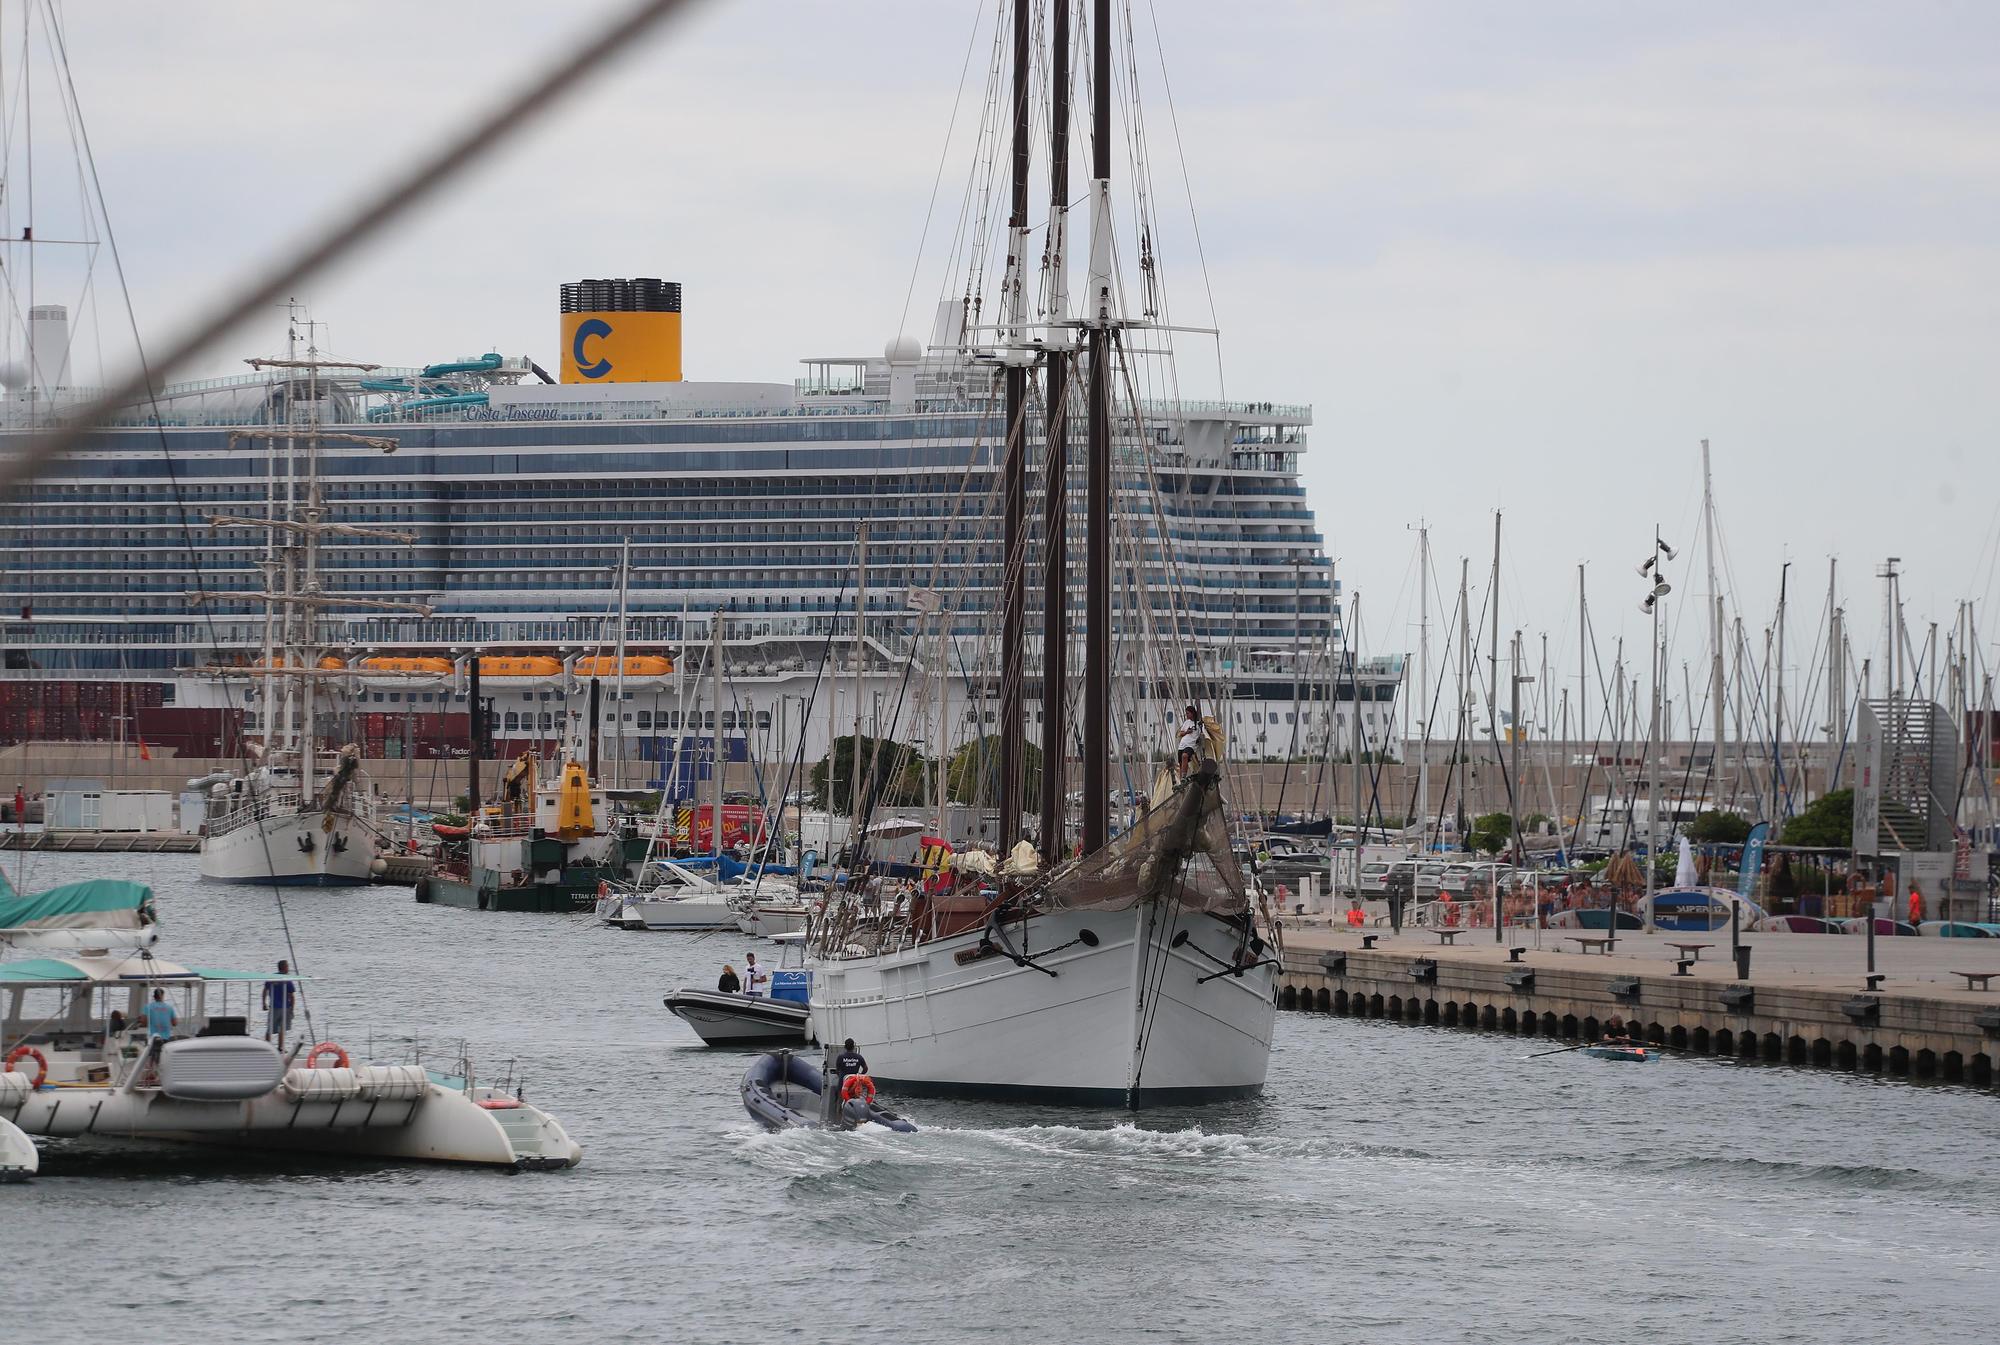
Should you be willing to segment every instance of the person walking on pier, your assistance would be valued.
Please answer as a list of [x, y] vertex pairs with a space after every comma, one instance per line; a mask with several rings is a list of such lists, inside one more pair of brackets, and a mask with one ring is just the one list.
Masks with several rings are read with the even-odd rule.
[[1920, 888], [1913, 880], [1908, 896], [1908, 921], [1913, 926], [1920, 926], [1924, 918], [1924, 904]]

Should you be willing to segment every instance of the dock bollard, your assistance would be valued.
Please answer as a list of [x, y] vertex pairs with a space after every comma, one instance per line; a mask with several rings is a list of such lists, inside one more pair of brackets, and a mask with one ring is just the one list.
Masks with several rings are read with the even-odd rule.
[[1752, 946], [1747, 944], [1739, 944], [1734, 950], [1736, 962], [1736, 972], [1738, 980], [1747, 980], [1750, 976], [1750, 970]]

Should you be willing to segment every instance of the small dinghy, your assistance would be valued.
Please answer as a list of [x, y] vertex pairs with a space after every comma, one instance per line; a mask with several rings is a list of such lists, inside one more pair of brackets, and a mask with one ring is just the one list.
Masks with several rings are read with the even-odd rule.
[[1635, 1043], [1606, 1041], [1583, 1048], [1583, 1054], [1598, 1059], [1642, 1063], [1654, 1059], [1654, 1053], [1650, 1048]]
[[857, 1097], [843, 1102], [824, 1096], [822, 1070], [805, 1057], [788, 1050], [759, 1056], [745, 1072], [741, 1085], [742, 1100], [752, 1119], [771, 1131], [795, 1128], [854, 1130], [871, 1123], [906, 1134], [918, 1130], [914, 1123], [868, 1098]]

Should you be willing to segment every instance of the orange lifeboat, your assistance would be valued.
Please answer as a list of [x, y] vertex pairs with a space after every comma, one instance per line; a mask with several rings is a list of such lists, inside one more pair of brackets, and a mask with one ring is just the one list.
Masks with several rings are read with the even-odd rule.
[[453, 674], [454, 666], [448, 658], [431, 656], [372, 656], [360, 660], [356, 665], [368, 686], [403, 688], [415, 683], [427, 684], [433, 679], [447, 679]]
[[[629, 655], [622, 660], [622, 675], [627, 685], [654, 686], [662, 684], [675, 671], [671, 658], [659, 655]], [[574, 663], [573, 671], [577, 679], [611, 681], [621, 677], [621, 660], [615, 656], [595, 655], [579, 657]]]
[[478, 659], [478, 671], [482, 680], [508, 682], [520, 685], [536, 685], [558, 682], [563, 674], [562, 660], [551, 656], [487, 656]]
[[[283, 669], [295, 666], [283, 655], [275, 655], [266, 659], [257, 659], [249, 665], [261, 669]], [[345, 660], [328, 654], [319, 659], [315, 666], [321, 670], [336, 671], [345, 670], [348, 666]]]
[[448, 675], [454, 670], [450, 660], [440, 657], [413, 657], [379, 656], [362, 659], [359, 666], [363, 671], [370, 672], [409, 674], [414, 673], [425, 674]]

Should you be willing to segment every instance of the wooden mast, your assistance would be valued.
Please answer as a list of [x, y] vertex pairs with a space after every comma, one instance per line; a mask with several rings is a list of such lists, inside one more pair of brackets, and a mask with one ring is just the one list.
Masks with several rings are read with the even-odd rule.
[[1065, 691], [1067, 679], [1067, 407], [1070, 361], [1068, 346], [1066, 276], [1066, 220], [1068, 189], [1068, 138], [1070, 115], [1070, 0], [1053, 0], [1051, 85], [1049, 269], [1051, 310], [1046, 370], [1047, 455], [1044, 482], [1044, 597], [1043, 602], [1040, 845], [1046, 863], [1056, 863], [1066, 851], [1066, 746]]
[[1025, 449], [1027, 378], [1023, 340], [1023, 277], [1027, 236], [1030, 153], [1029, 131], [1030, 19], [1028, 0], [1015, 0], [1012, 7], [1013, 119], [1010, 242], [1006, 276], [1004, 349], [1005, 421], [1002, 494], [1004, 499], [1002, 576], [1003, 618], [999, 738], [998, 841], [1002, 855], [1012, 849], [1018, 837], [1022, 800], [1024, 754], [1023, 711], [1026, 492]]
[[1093, 0], [1093, 121], [1092, 242], [1086, 312], [1089, 366], [1087, 452], [1085, 602], [1085, 654], [1082, 847], [1086, 855], [1104, 846], [1108, 833], [1110, 657], [1110, 530], [1111, 496], [1110, 396], [1111, 252], [1109, 182], [1111, 167], [1110, 89], [1111, 0]]

